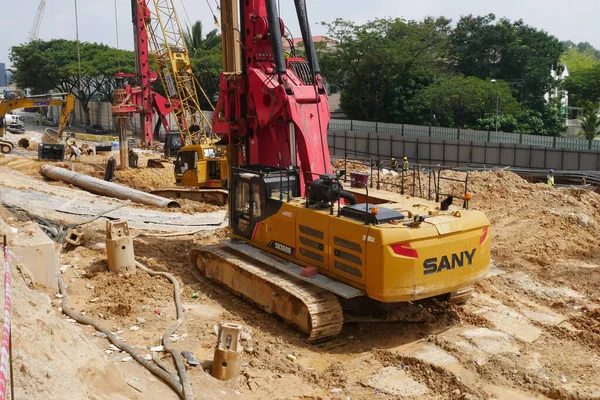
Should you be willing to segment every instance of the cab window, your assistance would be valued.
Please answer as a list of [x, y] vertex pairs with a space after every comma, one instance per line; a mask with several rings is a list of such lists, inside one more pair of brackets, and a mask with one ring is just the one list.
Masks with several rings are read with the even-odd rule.
[[252, 197], [253, 217], [256, 218], [261, 218], [262, 216], [262, 210], [263, 208], [261, 192], [261, 188], [259, 184], [253, 184], [252, 187]]
[[214, 148], [205, 148], [204, 151], [204, 157], [207, 158], [215, 158], [216, 156], [216, 152]]
[[181, 152], [179, 153], [175, 163], [175, 170], [178, 175], [183, 175], [186, 170], [191, 169], [196, 169], [197, 155], [196, 151]]
[[249, 216], [250, 208], [250, 195], [249, 193], [250, 187], [248, 182], [238, 182], [238, 186], [236, 192], [236, 212], [240, 214]]

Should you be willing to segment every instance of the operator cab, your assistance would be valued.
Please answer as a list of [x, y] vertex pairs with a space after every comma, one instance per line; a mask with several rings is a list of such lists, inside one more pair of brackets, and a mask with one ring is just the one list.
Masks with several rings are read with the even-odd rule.
[[300, 195], [298, 171], [292, 167], [288, 169], [257, 165], [235, 168], [230, 189], [230, 225], [233, 229], [233, 233], [238, 236], [251, 239], [256, 223], [265, 219], [277, 213], [284, 202], [288, 201]]
[[228, 169], [227, 158], [220, 147], [210, 144], [199, 144], [185, 146], [181, 148], [174, 163], [175, 167], [175, 175], [176, 185], [194, 187], [203, 187], [226, 188], [227, 184]]

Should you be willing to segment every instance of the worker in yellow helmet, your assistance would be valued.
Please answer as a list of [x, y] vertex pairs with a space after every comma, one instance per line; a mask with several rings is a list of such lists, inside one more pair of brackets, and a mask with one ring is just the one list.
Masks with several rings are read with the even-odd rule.
[[408, 158], [406, 157], [403, 158], [403, 163], [402, 168], [404, 172], [408, 171], [409, 167], [409, 165]]
[[554, 170], [552, 169], [550, 169], [549, 173], [547, 176], [547, 185], [551, 187], [555, 187], [554, 174]]
[[398, 162], [394, 159], [396, 158], [391, 158], [391, 168], [392, 170], [396, 170], [398, 167]]

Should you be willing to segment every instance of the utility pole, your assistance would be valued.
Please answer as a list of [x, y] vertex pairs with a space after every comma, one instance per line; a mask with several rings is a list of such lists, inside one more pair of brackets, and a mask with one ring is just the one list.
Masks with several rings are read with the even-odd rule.
[[496, 112], [495, 129], [496, 135], [498, 132], [498, 124], [499, 104], [499, 91], [498, 82], [494, 79], [492, 79], [491, 82], [496, 84]]

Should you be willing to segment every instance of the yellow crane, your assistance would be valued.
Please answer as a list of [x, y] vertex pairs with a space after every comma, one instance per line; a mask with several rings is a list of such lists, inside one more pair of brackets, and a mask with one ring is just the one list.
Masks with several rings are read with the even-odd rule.
[[172, 0], [152, 0], [153, 8], [144, 0], [137, 0], [140, 15], [144, 20], [156, 69], [166, 93], [168, 101], [175, 118], [184, 145], [181, 149], [175, 162], [175, 174], [176, 184], [181, 186], [211, 188], [219, 189], [227, 186], [229, 170], [225, 149], [215, 143], [220, 139], [206, 133], [211, 125], [201, 109], [197, 87], [210, 104], [208, 97], [194, 77], [181, 26]]

